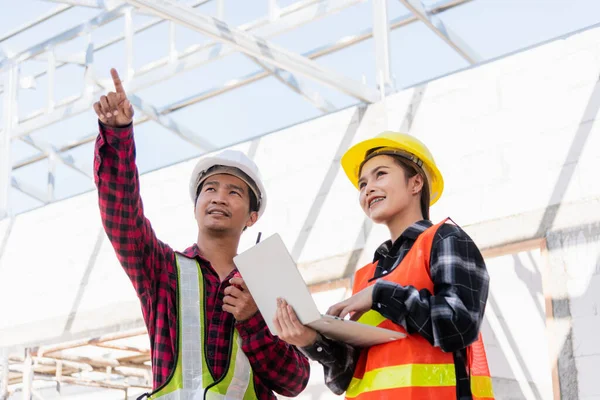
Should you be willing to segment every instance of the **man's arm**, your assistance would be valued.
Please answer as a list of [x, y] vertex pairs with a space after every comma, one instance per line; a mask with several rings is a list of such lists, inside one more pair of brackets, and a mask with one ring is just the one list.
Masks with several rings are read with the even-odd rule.
[[310, 368], [307, 358], [294, 346], [290, 345], [271, 334], [261, 314], [258, 312], [248, 320], [236, 323], [236, 328], [240, 334], [242, 341], [242, 349], [248, 358], [254, 373], [260, 377], [267, 387], [280, 394], [289, 397], [296, 396], [302, 392], [307, 385], [310, 373]]
[[447, 352], [452, 352], [466, 347], [477, 339], [484, 312], [489, 290], [489, 278], [482, 255], [473, 241], [459, 228], [452, 225], [443, 225], [437, 233], [432, 250], [430, 272], [434, 287], [434, 294], [425, 289], [419, 290], [411, 286], [404, 286], [381, 280], [376, 283], [373, 293], [373, 309], [379, 312], [385, 317], [404, 327], [410, 333], [418, 333], [433, 345]]
[[140, 196], [138, 171], [135, 162], [135, 147], [131, 122], [133, 111], [126, 97], [115, 70], [111, 71], [117, 92], [104, 96], [94, 106], [100, 120], [100, 131], [95, 144], [94, 171], [94, 179], [98, 189], [100, 210], [103, 226], [120, 262], [131, 281], [142, 303], [144, 317], [147, 322], [155, 294], [157, 281], [156, 267], [164, 264], [165, 260], [171, 260], [174, 256], [172, 249], [158, 240], [148, 220], [144, 215], [142, 201]]

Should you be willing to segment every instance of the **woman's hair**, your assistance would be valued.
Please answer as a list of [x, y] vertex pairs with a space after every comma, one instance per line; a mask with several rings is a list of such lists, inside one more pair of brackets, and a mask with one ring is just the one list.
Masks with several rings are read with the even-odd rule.
[[424, 219], [429, 220], [430, 196], [430, 190], [428, 180], [426, 175], [422, 169], [412, 162], [405, 159], [400, 156], [392, 155], [393, 158], [398, 165], [404, 170], [406, 181], [418, 174], [422, 176], [423, 182], [420, 201], [421, 211]]

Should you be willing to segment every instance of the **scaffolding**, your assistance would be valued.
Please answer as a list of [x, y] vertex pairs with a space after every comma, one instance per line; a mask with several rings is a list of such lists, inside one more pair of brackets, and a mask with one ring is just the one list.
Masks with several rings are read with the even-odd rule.
[[[137, 339], [147, 340], [147, 332], [144, 328], [104, 335], [99, 337], [40, 347], [35, 349], [25, 348], [22, 355], [5, 354], [3, 358], [4, 366], [4, 386], [4, 393], [0, 392], [0, 398], [6, 398], [15, 393], [21, 392], [24, 399], [36, 398], [43, 399], [43, 395], [37, 391], [33, 380], [49, 382], [59, 395], [64, 384], [123, 391], [126, 400], [131, 389], [143, 389], [150, 392], [152, 385], [152, 379], [149, 347], [137, 347], [127, 343]], [[84, 356], [79, 354], [90, 353], [91, 348], [107, 349], [103, 356]]]

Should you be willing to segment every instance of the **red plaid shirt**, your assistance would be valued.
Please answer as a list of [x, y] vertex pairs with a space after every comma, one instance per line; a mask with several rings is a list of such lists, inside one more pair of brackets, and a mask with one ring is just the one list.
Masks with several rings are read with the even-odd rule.
[[[98, 189], [100, 210], [104, 227], [120, 262], [131, 281], [138, 295], [151, 343], [153, 383], [155, 389], [165, 383], [174, 367], [174, 356], [177, 351], [177, 313], [176, 302], [177, 288], [174, 249], [157, 239], [149, 221], [144, 217], [139, 188], [139, 178], [135, 160], [135, 147], [132, 127], [110, 128], [100, 124], [100, 133], [96, 140], [94, 166], [94, 177]], [[231, 332], [237, 328], [242, 340], [242, 349], [247, 356], [254, 372], [254, 384], [259, 399], [275, 399], [272, 390], [285, 396], [295, 396], [305, 388], [309, 377], [309, 361], [294, 347], [271, 335], [260, 313], [241, 323], [236, 323], [232, 315], [222, 310], [224, 291], [233, 272], [223, 283], [208, 261], [201, 256], [197, 246], [193, 245], [182, 253], [189, 257], [194, 257], [199, 261], [205, 282], [206, 319], [208, 332], [206, 345], [208, 366], [215, 378], [222, 376], [228, 363]]]

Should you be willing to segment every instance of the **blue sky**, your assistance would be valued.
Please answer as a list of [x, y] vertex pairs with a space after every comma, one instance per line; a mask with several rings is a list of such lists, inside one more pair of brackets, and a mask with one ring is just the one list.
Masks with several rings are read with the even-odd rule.
[[[476, 0], [443, 13], [438, 16], [486, 61], [600, 22], [600, 0]], [[273, 78], [267, 78], [254, 83], [173, 113], [172, 117], [205, 137], [219, 147], [225, 146], [321, 115], [319, 110]], [[392, 31], [390, 37], [391, 68], [398, 91], [469, 66], [463, 59], [420, 22]], [[246, 57], [238, 53], [180, 75], [137, 93], [141, 97], [159, 107], [223, 84], [229, 80], [254, 72], [259, 68]], [[369, 0], [336, 14], [275, 37], [271, 41], [293, 51], [303, 53], [372, 27], [372, 5]], [[148, 122], [136, 128], [139, 168], [142, 173], [198, 155], [199, 151], [154, 122]], [[364, 80], [375, 87], [376, 73], [373, 40], [368, 40], [333, 54], [319, 58], [317, 62], [356, 80]], [[0, 44], [14, 54], [98, 15], [99, 10], [77, 7]], [[0, 0], [0, 36], [46, 12], [57, 7], [57, 3], [39, 0]], [[33, 136], [60, 146], [97, 130], [95, 115], [91, 111], [35, 132]], [[134, 65], [139, 67], [167, 55], [168, 43], [168, 24], [162, 24], [139, 35], [135, 38]], [[267, 13], [268, 0], [225, 0], [225, 21], [234, 26], [257, 19]], [[57, 168], [56, 198], [64, 198], [93, 188], [92, 182], [60, 164]], [[83, 84], [83, 69], [77, 65], [57, 70], [56, 100], [80, 93]], [[125, 58], [124, 44], [120, 43], [95, 54], [95, 69], [100, 76], [108, 77], [109, 68], [113, 66], [124, 72]], [[24, 116], [45, 105], [47, 81], [43, 78], [38, 80], [36, 90], [24, 90], [19, 93], [19, 115]], [[16, 176], [43, 190], [47, 180], [47, 161], [42, 161], [14, 172]], [[319, 92], [337, 107], [342, 108], [357, 103], [355, 99], [303, 78], [303, 83]], [[182, 50], [190, 45], [209, 40], [198, 33], [177, 27], [177, 49]], [[92, 32], [94, 39], [100, 42], [124, 31], [123, 19], [119, 19]], [[12, 213], [18, 213], [41, 204], [15, 190], [11, 190]], [[91, 144], [72, 150], [69, 154], [91, 171], [93, 148]], [[15, 162], [35, 154], [35, 150], [20, 142], [13, 142], [11, 158]], [[59, 54], [84, 51], [86, 43], [83, 37], [58, 48]], [[398, 0], [388, 0], [390, 20], [410, 13]], [[23, 64], [22, 73], [31, 73], [45, 67], [45, 63], [34, 61]], [[198, 8], [199, 12], [216, 15], [216, 5], [214, 1]], [[133, 20], [136, 25], [147, 21], [148, 17], [136, 15]], [[281, 7], [293, 4], [295, 0], [278, 0]], [[440, 1], [424, 0], [424, 5], [434, 5]]]

